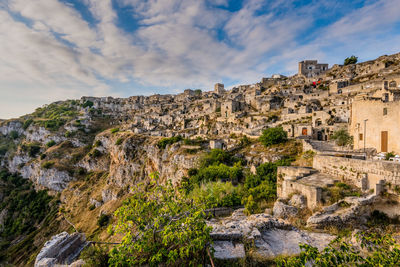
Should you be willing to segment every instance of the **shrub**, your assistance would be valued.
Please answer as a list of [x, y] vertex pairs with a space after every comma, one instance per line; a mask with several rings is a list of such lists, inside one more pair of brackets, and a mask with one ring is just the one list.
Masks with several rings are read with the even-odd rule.
[[43, 154], [40, 155], [40, 159], [42, 160], [46, 158], [47, 155], [43, 153]]
[[53, 140], [52, 140], [46, 143], [47, 148], [48, 147], [51, 147], [55, 145], [57, 143]]
[[85, 264], [84, 266], [91, 267], [107, 267], [109, 266], [108, 262], [109, 258], [107, 250], [100, 246], [96, 245], [88, 245], [82, 252], [80, 258], [84, 260]]
[[345, 65], [356, 64], [358, 61], [358, 57], [357, 57], [353, 55], [350, 57], [349, 57], [344, 60], [344, 65], [347, 66]]
[[93, 204], [92, 203], [89, 207], [90, 212], [91, 211], [95, 209], [97, 207]]
[[390, 160], [390, 158], [392, 158], [396, 156], [397, 155], [393, 152], [389, 152], [385, 154], [385, 160]]
[[24, 144], [21, 146], [23, 151], [27, 152], [30, 157], [34, 157], [39, 153], [41, 148], [39, 144], [35, 143], [27, 143], [29, 144]]
[[122, 138], [118, 138], [115, 144], [116, 145], [121, 145], [123, 141], [123, 139]]
[[49, 169], [54, 166], [55, 162], [51, 161], [47, 161], [47, 162], [42, 163], [41, 167], [45, 169]]
[[98, 226], [102, 227], [106, 226], [109, 222], [110, 219], [109, 215], [105, 214], [102, 213], [99, 217], [97, 222]]
[[14, 140], [18, 138], [19, 136], [18, 132], [14, 130], [12, 130], [9, 134], [10, 138], [12, 138]]
[[95, 149], [91, 152], [91, 156], [93, 156], [95, 158], [100, 157], [102, 155], [101, 151], [97, 150], [99, 149]]
[[162, 139], [158, 141], [157, 146], [160, 149], [165, 149], [167, 145], [173, 144], [182, 140], [183, 140], [182, 136], [173, 136], [175, 137], [166, 138], [162, 138]]
[[93, 146], [93, 147], [97, 147], [102, 146], [102, 142], [100, 140], [96, 140]]
[[331, 136], [332, 141], [333, 140], [335, 140], [336, 144], [340, 146], [342, 146], [351, 145], [353, 142], [353, 137], [349, 135], [349, 134], [346, 129], [341, 129], [337, 131]]
[[72, 136], [72, 132], [68, 131], [66, 131], [64, 135], [64, 136], [68, 138]]
[[235, 162], [235, 159], [228, 153], [221, 149], [213, 149], [208, 153], [203, 156], [200, 160], [200, 168], [204, 168], [207, 167], [211, 165], [218, 165], [222, 163], [223, 164], [229, 165]]
[[287, 135], [287, 133], [280, 127], [276, 127], [278, 128], [269, 128], [263, 131], [263, 132], [260, 138], [259, 139], [262, 144], [267, 147], [271, 145], [283, 143], [287, 141], [288, 140]]
[[252, 195], [249, 195], [247, 199], [245, 201], [245, 213], [248, 215], [258, 212], [259, 208], [257, 204], [254, 200]]
[[188, 196], [188, 198], [206, 204], [207, 208], [216, 207], [231, 207], [240, 206], [243, 193], [243, 185], [234, 186], [231, 182], [222, 182], [218, 181], [216, 182], [212, 182], [204, 183], [200, 185], [196, 185], [193, 190]]
[[220, 165], [211, 165], [207, 167], [199, 169], [197, 174], [191, 177], [191, 182], [194, 184], [198, 184], [213, 181], [231, 181], [236, 182], [240, 181], [243, 177], [243, 168], [240, 163], [238, 163], [231, 167], [221, 163]]
[[84, 107], [82, 108], [91, 107], [95, 104], [91, 101], [87, 100], [82, 106]]
[[112, 130], [111, 128], [111, 133], [114, 134], [118, 132], [119, 132], [120, 129], [118, 128], [113, 128]]
[[33, 123], [33, 119], [30, 119], [26, 120], [23, 124], [23, 129], [25, 130]]

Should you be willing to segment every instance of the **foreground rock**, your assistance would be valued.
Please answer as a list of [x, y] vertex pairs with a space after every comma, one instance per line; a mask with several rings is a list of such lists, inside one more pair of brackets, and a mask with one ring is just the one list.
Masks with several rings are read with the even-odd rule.
[[[248, 257], [256, 261], [263, 261], [274, 258], [278, 256], [286, 256], [295, 255], [300, 254], [299, 243], [305, 243], [322, 249], [328, 245], [335, 237], [331, 235], [320, 233], [312, 233], [300, 230], [294, 227], [283, 220], [275, 218], [266, 214], [258, 214], [247, 216], [244, 214], [242, 209], [233, 212], [232, 216], [220, 219], [213, 219], [209, 221], [209, 225], [213, 228], [211, 235], [214, 241], [215, 258], [222, 260], [242, 259]], [[253, 244], [253, 247], [249, 248], [243, 244]]]
[[372, 210], [371, 206], [373, 205], [376, 199], [376, 195], [372, 195], [365, 197], [347, 197], [330, 206], [325, 207], [321, 212], [316, 213], [312, 216], [308, 218], [307, 222], [307, 226], [322, 229], [329, 226], [333, 226], [339, 228], [349, 225], [356, 225], [365, 223]]
[[273, 213], [275, 217], [283, 219], [288, 219], [288, 218], [296, 216], [298, 212], [298, 210], [296, 207], [283, 203], [281, 199], [278, 199], [275, 203], [273, 209]]
[[63, 232], [59, 234], [54, 236], [50, 240], [46, 242], [43, 248], [42, 248], [35, 261], [35, 267], [51, 267], [55, 266], [59, 264], [71, 264], [71, 266], [80, 266], [79, 263], [72, 263], [79, 255], [82, 250], [86, 245], [85, 236], [79, 233], [68, 234], [67, 232]]

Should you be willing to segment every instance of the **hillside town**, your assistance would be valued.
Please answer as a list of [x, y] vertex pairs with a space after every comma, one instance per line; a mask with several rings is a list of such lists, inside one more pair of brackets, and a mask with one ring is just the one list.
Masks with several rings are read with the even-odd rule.
[[[125, 196], [132, 193], [137, 181], [145, 181], [153, 172], [158, 172], [162, 180], [171, 179], [173, 184], [180, 185], [197, 168], [203, 154], [218, 150], [230, 153], [243, 163], [230, 166], [243, 168], [243, 175], [257, 175], [259, 165], [284, 160], [286, 154], [295, 158], [291, 165], [277, 166], [276, 195], [272, 205], [251, 215], [245, 215], [243, 207], [219, 207], [214, 212], [225, 213], [206, 222], [212, 227], [214, 258], [221, 260], [234, 260], [246, 258], [269, 259], [284, 255], [295, 255], [299, 253], [298, 243], [307, 243], [323, 249], [337, 235], [321, 229], [349, 226], [363, 228], [376, 209], [391, 218], [400, 218], [400, 205], [397, 201], [400, 193], [400, 54], [382, 56], [374, 60], [353, 64], [331, 66], [309, 59], [298, 62], [298, 73], [288, 77], [277, 73], [256, 83], [227, 88], [219, 82], [211, 90], [187, 89], [176, 95], [133, 96], [125, 98], [83, 96], [80, 100], [59, 101], [39, 108], [33, 113], [18, 118], [0, 121], [1, 145], [1, 167], [30, 180], [36, 189], [45, 189], [59, 198], [61, 205], [57, 226], [60, 233], [51, 232], [36, 239], [35, 266], [53, 266], [57, 264], [74, 262], [89, 239], [95, 237], [97, 242], [118, 242], [106, 234], [105, 228], [98, 228], [95, 221], [104, 214], [110, 216], [121, 204]], [[288, 139], [287, 146], [264, 147], [258, 141], [265, 131], [272, 128], [282, 128]], [[333, 197], [327, 193], [340, 186], [358, 194], [348, 195], [332, 201]], [[0, 226], [7, 220], [7, 209], [0, 207]], [[344, 142], [338, 142], [338, 132], [348, 137]], [[246, 247], [250, 239], [255, 245], [251, 251]], [[87, 216], [95, 216], [94, 222], [84, 221]], [[25, 262], [25, 255], [17, 260], [18, 265]], [[294, 221], [301, 217], [305, 220], [297, 225]]]

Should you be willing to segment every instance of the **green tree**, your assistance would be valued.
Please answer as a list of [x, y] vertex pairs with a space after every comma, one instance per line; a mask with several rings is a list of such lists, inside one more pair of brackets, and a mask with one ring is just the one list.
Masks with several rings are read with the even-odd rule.
[[356, 64], [358, 61], [358, 57], [357, 57], [353, 55], [352, 56], [345, 59], [344, 61], [344, 65]]
[[349, 135], [349, 134], [346, 129], [341, 129], [337, 131], [331, 136], [332, 141], [333, 140], [335, 140], [336, 144], [340, 146], [342, 146], [351, 145], [353, 142], [353, 137]]
[[207, 226], [205, 219], [204, 203], [199, 203], [186, 199], [183, 193], [177, 192], [169, 180], [165, 185], [161, 185], [157, 174], [153, 174], [150, 181], [147, 184], [143, 183], [137, 185], [132, 196], [124, 202], [124, 203], [115, 213], [117, 221], [114, 227], [115, 233], [124, 234], [121, 245], [114, 248], [110, 253], [110, 260], [109, 262], [111, 266], [132, 266], [143, 265], [156, 266], [160, 264], [185, 266], [201, 263], [207, 247], [211, 240], [210, 235], [211, 228]]
[[271, 145], [283, 143], [287, 141], [288, 140], [287, 135], [287, 134], [283, 129], [282, 127], [277, 127], [275, 128], [269, 128], [263, 131], [263, 132], [260, 138], [259, 139], [261, 143], [265, 146], [269, 146]]

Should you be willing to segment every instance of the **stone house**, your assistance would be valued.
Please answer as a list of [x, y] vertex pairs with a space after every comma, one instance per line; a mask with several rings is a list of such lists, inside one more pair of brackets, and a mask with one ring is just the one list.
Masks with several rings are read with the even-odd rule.
[[214, 85], [214, 92], [217, 94], [223, 94], [225, 92], [224, 85], [225, 84], [217, 83]]
[[328, 70], [328, 64], [320, 63], [319, 64], [317, 60], [305, 60], [298, 63], [298, 74], [306, 77], [309, 78], [313, 77], [318, 76], [324, 73]]
[[360, 149], [364, 147], [364, 143], [366, 148], [374, 148], [379, 152], [389, 152], [393, 151], [400, 154], [400, 126], [400, 105], [399, 101], [382, 101], [382, 99], [376, 99], [370, 98], [368, 99], [357, 99], [353, 101], [351, 111], [350, 133], [354, 138], [354, 149]]

